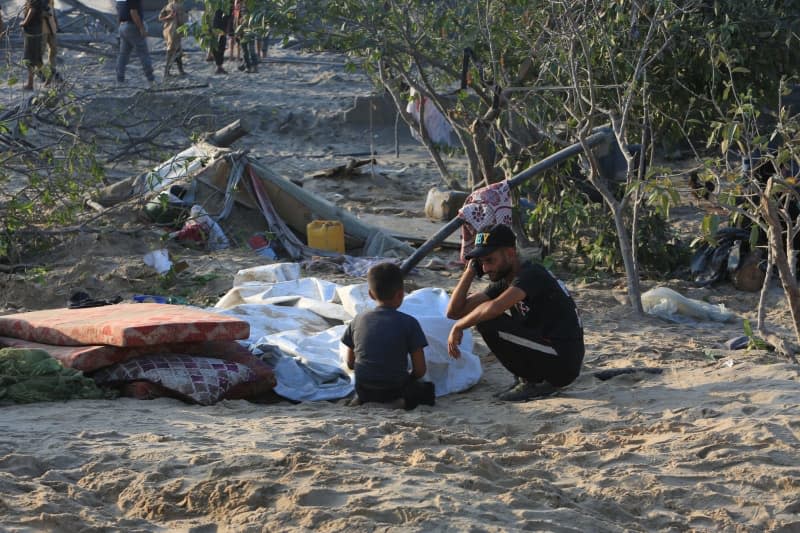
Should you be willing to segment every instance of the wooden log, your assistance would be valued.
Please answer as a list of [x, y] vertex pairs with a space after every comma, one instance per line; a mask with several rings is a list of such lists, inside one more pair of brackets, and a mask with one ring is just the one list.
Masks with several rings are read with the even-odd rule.
[[468, 192], [462, 191], [442, 190], [436, 187], [432, 187], [428, 192], [425, 204], [425, 215], [430, 219], [436, 221], [447, 221], [457, 216], [459, 210], [463, 205], [468, 196]]
[[254, 125], [247, 119], [237, 119], [237, 120], [220, 129], [215, 132], [206, 135], [204, 139], [209, 144], [219, 147], [228, 147], [240, 138], [246, 135], [252, 130]]

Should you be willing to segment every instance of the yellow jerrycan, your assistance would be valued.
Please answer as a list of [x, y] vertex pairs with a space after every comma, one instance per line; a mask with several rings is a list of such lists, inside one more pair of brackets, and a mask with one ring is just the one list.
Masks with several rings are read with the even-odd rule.
[[307, 240], [310, 247], [322, 250], [337, 252], [343, 254], [345, 253], [344, 227], [340, 221], [324, 220], [315, 220], [307, 224]]

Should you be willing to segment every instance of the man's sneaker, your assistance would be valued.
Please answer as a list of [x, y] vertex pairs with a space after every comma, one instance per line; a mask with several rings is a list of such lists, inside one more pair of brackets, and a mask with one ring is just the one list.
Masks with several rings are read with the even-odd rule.
[[514, 376], [515, 381], [507, 387], [493, 394], [493, 397], [498, 398], [502, 395], [514, 389], [524, 382], [519, 376]]
[[549, 396], [557, 392], [559, 388], [553, 386], [546, 382], [536, 384], [523, 381], [515, 387], [497, 397], [502, 401], [521, 402], [544, 397]]

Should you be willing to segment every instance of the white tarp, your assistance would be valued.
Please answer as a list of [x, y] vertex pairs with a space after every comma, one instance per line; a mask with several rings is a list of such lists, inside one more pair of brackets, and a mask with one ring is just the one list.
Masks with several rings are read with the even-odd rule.
[[[216, 305], [215, 310], [248, 321], [251, 327], [250, 346], [266, 353], [265, 357], [274, 367], [278, 384], [275, 391], [284, 397], [298, 401], [338, 399], [346, 396], [353, 391], [352, 373], [346, 368], [343, 345], [339, 342], [346, 323], [358, 313], [374, 307], [365, 284], [342, 286], [316, 278], [286, 279], [287, 275], [300, 272], [281, 263], [237, 274], [237, 279], [248, 281], [231, 289]], [[420, 322], [429, 344], [425, 351], [428, 372], [424, 378], [434, 383], [437, 396], [463, 391], [476, 384], [482, 375], [480, 360], [472, 351], [472, 335], [466, 330], [462, 344], [462, 356], [458, 359], [451, 359], [447, 352], [447, 340], [453, 321], [444, 316], [449, 296], [442, 289], [425, 288], [407, 295], [400, 310], [413, 316]], [[262, 281], [267, 279], [282, 279], [273, 283]]]

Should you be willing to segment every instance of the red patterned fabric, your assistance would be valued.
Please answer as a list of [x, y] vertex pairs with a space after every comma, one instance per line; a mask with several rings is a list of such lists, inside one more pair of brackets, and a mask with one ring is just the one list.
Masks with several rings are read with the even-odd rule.
[[466, 224], [462, 225], [462, 238], [461, 261], [465, 263], [465, 257], [474, 247], [474, 240], [476, 233], [492, 225], [499, 224], [512, 225], [512, 199], [511, 192], [507, 179], [487, 186], [472, 192], [465, 201], [465, 205], [459, 210], [459, 217], [465, 220]]
[[224, 315], [184, 306], [149, 303], [136, 304], [121, 304], [81, 309], [56, 309], [0, 316], [0, 335], [42, 343], [63, 346], [108, 345], [122, 347], [134, 347], [205, 341], [246, 339], [249, 335], [249, 324], [245, 321]]
[[59, 346], [0, 336], [0, 347], [8, 347], [38, 349], [42, 349], [58, 360], [64, 367], [71, 368], [85, 372], [90, 372], [116, 363], [120, 363], [140, 356], [155, 353], [177, 353], [203, 355], [242, 362], [251, 358], [258, 361], [248, 350], [235, 341], [214, 341], [195, 343], [178, 343], [162, 345], [135, 347], [121, 347], [97, 345], [81, 346]]

